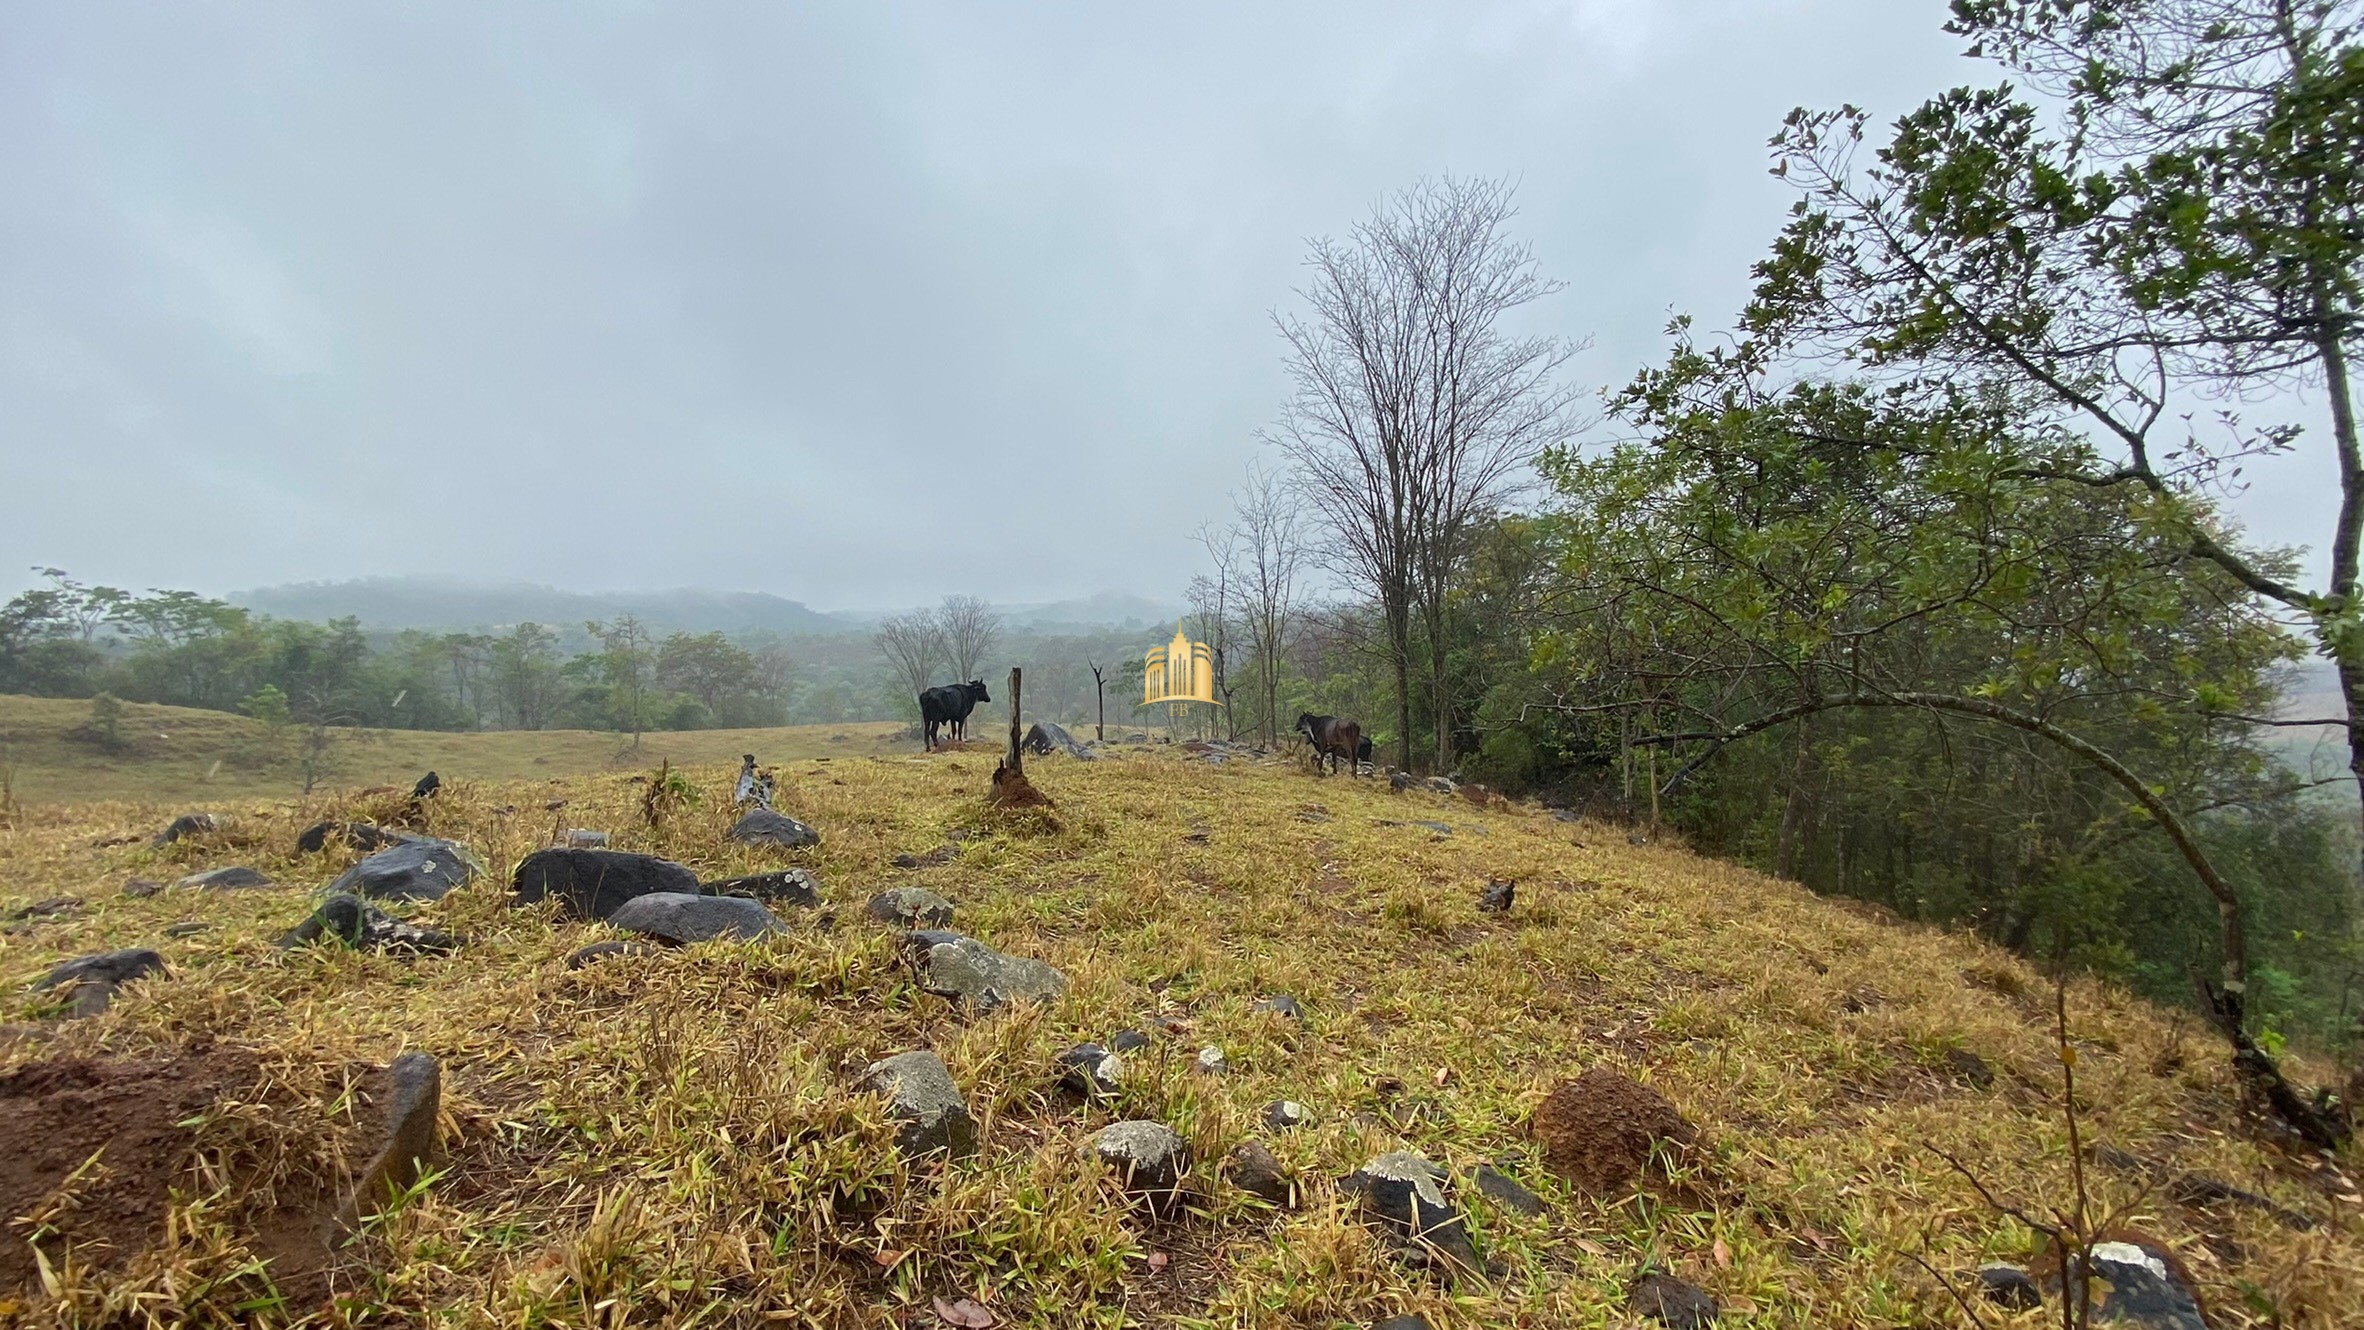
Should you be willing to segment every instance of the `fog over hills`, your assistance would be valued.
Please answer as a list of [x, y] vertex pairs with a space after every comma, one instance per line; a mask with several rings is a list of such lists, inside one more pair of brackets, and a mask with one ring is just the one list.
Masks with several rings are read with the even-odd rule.
[[[896, 609], [816, 610], [798, 601], [766, 593], [683, 588], [652, 591], [578, 592], [522, 581], [403, 576], [274, 585], [229, 593], [230, 602], [279, 618], [318, 621], [351, 616], [373, 629], [452, 631], [496, 628], [529, 621], [562, 627], [633, 613], [655, 631], [771, 632], [784, 636], [859, 635]], [[1174, 619], [1181, 608], [1118, 592], [1103, 592], [1082, 598], [998, 606], [1010, 628], [1045, 630], [1066, 627], [1137, 627]]]

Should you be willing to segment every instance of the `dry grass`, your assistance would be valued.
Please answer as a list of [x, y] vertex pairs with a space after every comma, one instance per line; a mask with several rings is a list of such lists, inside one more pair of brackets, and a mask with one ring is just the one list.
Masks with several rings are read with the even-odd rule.
[[[783, 763], [780, 805], [828, 838], [810, 853], [836, 917], [763, 944], [715, 945], [567, 971], [562, 958], [607, 931], [507, 908], [501, 882], [559, 821], [723, 875], [778, 862], [721, 841], [728, 768], [694, 770], [703, 800], [654, 832], [639, 823], [639, 788], [612, 774], [540, 784], [456, 783], [434, 809], [434, 829], [474, 845], [495, 874], [424, 913], [475, 940], [455, 958], [419, 961], [269, 946], [345, 860], [291, 858], [295, 830], [332, 807], [231, 801], [225, 838], [161, 851], [101, 841], [156, 828], [155, 809], [121, 804], [36, 808], [0, 841], [0, 909], [66, 894], [88, 909], [0, 937], [1, 1016], [46, 1031], [0, 1047], [6, 1065], [73, 1054], [155, 1055], [206, 1043], [252, 1052], [262, 1083], [207, 1117], [166, 1247], [124, 1267], [61, 1276], [69, 1301], [19, 1307], [27, 1321], [91, 1324], [374, 1323], [547, 1327], [936, 1325], [931, 1298], [976, 1297], [1016, 1326], [1344, 1326], [1417, 1309], [1439, 1327], [1627, 1325], [1622, 1288], [1650, 1260], [1710, 1287], [1740, 1326], [1959, 1326], [1963, 1317], [1906, 1255], [1952, 1272], [2030, 1255], [2031, 1235], [1990, 1213], [1932, 1151], [1952, 1151], [2011, 1199], [2064, 1201], [2068, 1164], [2039, 976], [1977, 942], [1862, 917], [1783, 884], [1603, 828], [1239, 762], [1212, 767], [1165, 752], [1091, 764], [1044, 758], [1027, 768], [1057, 812], [1006, 824], [985, 809], [986, 753]], [[2261, 1192], [2320, 1221], [2302, 1235], [2255, 1213], [2192, 1213], [2101, 1172], [2101, 1200], [2177, 1243], [2205, 1284], [2218, 1324], [2332, 1328], [2364, 1320], [2359, 1208], [2243, 1135], [2215, 1049], [2191, 1027], [2109, 988], [2074, 988], [2088, 1136]], [[248, 1235], [270, 1205], [335, 1167], [352, 1076], [409, 1048], [444, 1060], [450, 1167], [354, 1244], [333, 1307], [274, 1305]], [[1663, 1091], [1703, 1131], [1704, 1149], [1644, 1198], [1578, 1199], [1541, 1172], [1521, 1126], [1552, 1080], [1600, 1064], [1626, 1069]], [[1396, 1264], [1353, 1218], [1334, 1181], [1376, 1152], [1402, 1145], [1460, 1169], [1495, 1160], [1553, 1203], [1541, 1220], [1495, 1211], [1464, 1188], [1481, 1247], [1507, 1274], [1450, 1290]], [[965, 932], [1065, 969], [1074, 987], [1060, 1004], [971, 1021], [914, 988], [860, 905], [876, 889], [908, 881], [956, 900]], [[981, 1154], [947, 1168], [906, 1169], [853, 1073], [873, 1058], [924, 1045], [946, 1058], [985, 1128]], [[1159, 1118], [1195, 1144], [1199, 1210], [1181, 1223], [1148, 1228], [1109, 1195], [1077, 1149], [1114, 1116]], [[160, 946], [174, 966], [95, 1020], [55, 1026], [20, 984], [60, 958], [131, 944]], [[1304, 1182], [1306, 1205], [1280, 1214], [1220, 1185], [1215, 1167], [1276, 1097], [1308, 1104], [1316, 1125], [1266, 1140]], [[1082, 1107], [1054, 1089], [1059, 1048], [1168, 1019], [1115, 1109]], [[300, 889], [124, 898], [122, 881], [247, 862]], [[1945, 1065], [1957, 1047], [1995, 1066], [1992, 1090], [1958, 1084]], [[1474, 909], [1487, 877], [1522, 884], [1507, 920]], [[1186, 1070], [1201, 1044], [1221, 1044], [1235, 1070], [1216, 1080]], [[1249, 1008], [1274, 991], [1306, 1002], [1302, 1028]], [[968, 830], [945, 863], [897, 871], [893, 856], [932, 850]], [[1449, 821], [1449, 839], [1380, 818]], [[215, 929], [165, 941], [181, 918]]]
[[[108, 752], [86, 736], [89, 702], [0, 694], [0, 766], [13, 766], [15, 798], [24, 803], [88, 802], [96, 800], [173, 801], [292, 797], [303, 787], [294, 751], [302, 736], [290, 733], [273, 744], [262, 724], [241, 715], [142, 703], [124, 703], [121, 751]], [[574, 730], [450, 733], [397, 730], [335, 730], [327, 784], [355, 787], [398, 783], [405, 788], [425, 769], [485, 781], [518, 781], [655, 767], [665, 759], [677, 766], [737, 763], [740, 754], [754, 750], [772, 761], [821, 756], [854, 757], [912, 751], [918, 744], [899, 738], [899, 724], [851, 722], [833, 725], [649, 733], [632, 752], [630, 735]]]

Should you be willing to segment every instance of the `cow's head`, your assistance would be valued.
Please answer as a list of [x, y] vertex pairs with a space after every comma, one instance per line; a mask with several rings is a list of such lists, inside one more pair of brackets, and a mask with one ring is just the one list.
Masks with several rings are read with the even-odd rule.
[[1296, 732], [1300, 733], [1310, 742], [1318, 742], [1315, 729], [1318, 718], [1314, 713], [1301, 713], [1295, 726]]
[[963, 686], [973, 700], [977, 702], [991, 702], [986, 686], [982, 680], [971, 680]]

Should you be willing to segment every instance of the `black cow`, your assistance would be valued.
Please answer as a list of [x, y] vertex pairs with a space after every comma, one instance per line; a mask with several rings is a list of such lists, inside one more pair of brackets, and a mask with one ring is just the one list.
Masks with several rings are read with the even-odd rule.
[[982, 680], [972, 680], [965, 684], [946, 685], [929, 688], [918, 695], [924, 730], [924, 747], [931, 751], [936, 745], [939, 727], [949, 725], [955, 742], [965, 734], [965, 722], [977, 703], [992, 701]]
[[1374, 747], [1372, 739], [1367, 736], [1362, 736], [1359, 741], [1356, 754], [1356, 759], [1359, 775], [1361, 768], [1373, 765]]
[[1297, 723], [1296, 732], [1305, 738], [1314, 749], [1317, 770], [1331, 769], [1338, 760], [1347, 763], [1351, 775], [1364, 744], [1358, 722], [1331, 716], [1302, 713]]

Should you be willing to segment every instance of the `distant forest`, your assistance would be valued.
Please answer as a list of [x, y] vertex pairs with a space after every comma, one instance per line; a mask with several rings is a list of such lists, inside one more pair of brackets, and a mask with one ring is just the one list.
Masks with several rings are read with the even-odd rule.
[[[184, 590], [132, 591], [84, 584], [58, 569], [40, 569], [44, 584], [0, 605], [0, 693], [149, 702], [247, 714], [267, 723], [436, 730], [580, 728], [620, 731], [751, 727], [907, 719], [916, 715], [914, 689], [857, 621], [835, 620], [771, 597], [667, 598], [672, 615], [625, 612], [565, 622], [520, 621], [493, 628], [454, 631], [376, 626], [352, 615], [319, 621], [277, 617]], [[1082, 721], [1095, 714], [1094, 662], [1108, 675], [1163, 635], [1157, 627], [1013, 627], [983, 602], [958, 598], [980, 615], [965, 663], [978, 670], [1026, 666], [1028, 713]], [[789, 610], [830, 631], [791, 634], [739, 622], [735, 629], [665, 625], [730, 602]], [[1133, 720], [1134, 697], [1118, 687], [1108, 699], [1111, 719]], [[489, 606], [454, 602], [449, 622]], [[594, 597], [572, 597], [566, 607], [613, 608]], [[428, 614], [414, 595], [383, 602]], [[923, 667], [950, 669], [930, 654]]]

